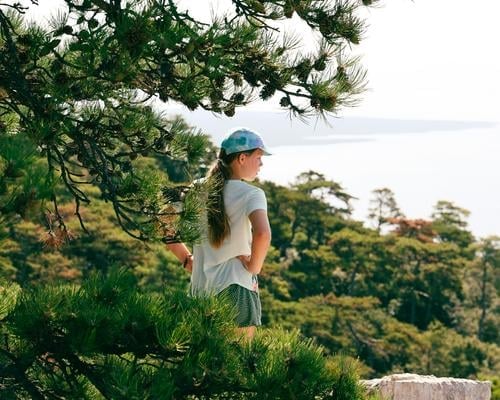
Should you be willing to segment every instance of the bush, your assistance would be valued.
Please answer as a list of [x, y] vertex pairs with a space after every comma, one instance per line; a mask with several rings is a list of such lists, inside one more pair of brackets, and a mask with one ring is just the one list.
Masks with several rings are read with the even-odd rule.
[[193, 298], [180, 291], [166, 291], [161, 294], [145, 294], [138, 291], [134, 275], [121, 271], [111, 273], [108, 279], [96, 274], [79, 286], [71, 285], [49, 286], [19, 290], [1, 289], [6, 295], [1, 298], [1, 332], [4, 339], [0, 354], [0, 398], [110, 398], [114, 399], [209, 398], [288, 399], [292, 398], [363, 399], [364, 393], [353, 366], [348, 363], [327, 361], [322, 349], [309, 340], [302, 339], [297, 331], [287, 332], [281, 329], [262, 329], [250, 344], [238, 336], [232, 321], [233, 311], [228, 304], [215, 297]]

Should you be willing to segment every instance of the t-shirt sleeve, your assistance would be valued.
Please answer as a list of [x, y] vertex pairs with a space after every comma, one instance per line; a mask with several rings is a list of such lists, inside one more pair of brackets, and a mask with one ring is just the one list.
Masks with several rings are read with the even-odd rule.
[[267, 211], [267, 202], [265, 194], [263, 190], [257, 187], [255, 191], [254, 189], [248, 196], [246, 204], [246, 214], [247, 216], [257, 209], [262, 209]]

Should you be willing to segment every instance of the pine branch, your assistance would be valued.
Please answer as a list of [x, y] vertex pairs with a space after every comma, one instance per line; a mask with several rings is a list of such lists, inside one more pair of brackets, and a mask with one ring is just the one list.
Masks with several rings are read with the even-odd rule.
[[10, 377], [14, 379], [21, 384], [24, 389], [28, 392], [32, 399], [41, 400], [45, 400], [46, 398], [42, 393], [38, 387], [28, 377], [26, 373], [26, 368], [30, 365], [25, 363], [21, 363], [20, 360], [11, 353], [4, 349], [0, 347], [0, 353], [6, 357], [11, 360], [11, 364], [2, 366], [0, 370], [0, 377]]
[[[280, 93], [282, 107], [300, 119], [337, 111], [340, 107], [355, 105], [355, 99], [364, 89], [365, 76], [356, 59], [343, 58], [345, 44], [359, 42], [363, 31], [363, 22], [356, 16], [361, 1], [311, 2], [234, 0], [235, 11], [208, 24], [195, 20], [188, 11], [180, 11], [174, 0], [130, 2], [95, 0], [81, 2], [65, 0], [66, 10], [53, 19], [51, 30], [35, 26], [24, 27], [20, 11], [14, 16], [0, 11], [0, 31], [4, 41], [0, 69], [6, 73], [0, 80], [0, 109], [10, 110], [19, 117], [18, 129], [26, 134], [47, 162], [47, 166], [74, 199], [80, 224], [85, 231], [82, 217], [79, 213], [80, 204], [88, 204], [91, 199], [86, 186], [92, 185], [99, 188], [102, 198], [112, 203], [119, 224], [131, 236], [145, 241], [162, 239], [167, 242], [183, 237], [192, 243], [199, 237], [192, 220], [176, 225], [185, 232], [175, 232], [174, 225], [161, 221], [165, 207], [176, 206], [161, 196], [162, 188], [149, 186], [147, 180], [156, 176], [135, 174], [135, 159], [155, 154], [193, 165], [203, 158], [198, 138], [188, 134], [189, 127], [174, 132], [167, 120], [153, 111], [149, 99], [172, 100], [183, 104], [192, 111], [198, 108], [233, 117], [236, 109], [260, 98], [266, 100]], [[300, 41], [286, 36], [282, 39], [273, 21], [289, 18], [295, 13], [322, 37], [316, 54], [295, 56]], [[193, 214], [179, 212], [180, 219]], [[185, 150], [174, 153], [174, 145]], [[172, 184], [165, 179], [164, 186], [168, 188]]]

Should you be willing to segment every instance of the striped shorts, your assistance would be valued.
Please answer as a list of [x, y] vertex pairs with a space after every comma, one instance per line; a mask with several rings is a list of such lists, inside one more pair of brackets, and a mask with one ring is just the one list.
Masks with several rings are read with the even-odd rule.
[[260, 297], [258, 292], [252, 291], [237, 284], [232, 284], [221, 291], [217, 296], [224, 296], [230, 304], [236, 308], [237, 313], [235, 321], [239, 327], [259, 326], [262, 325], [261, 320], [261, 304]]

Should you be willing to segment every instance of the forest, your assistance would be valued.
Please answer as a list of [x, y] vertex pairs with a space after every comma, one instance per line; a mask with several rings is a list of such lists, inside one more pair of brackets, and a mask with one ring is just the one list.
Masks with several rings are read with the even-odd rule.
[[[268, 213], [273, 233], [272, 246], [259, 279], [263, 308], [263, 330], [274, 328], [291, 331], [298, 329], [303, 337], [310, 338], [330, 356], [342, 355], [356, 360], [360, 376], [367, 378], [402, 372], [496, 380], [500, 364], [499, 295], [500, 237], [475, 238], [467, 226], [467, 211], [444, 199], [436, 204], [431, 219], [407, 219], [399, 208], [389, 188], [374, 189], [369, 224], [351, 218], [352, 198], [338, 183], [314, 171], [306, 171], [298, 176], [294, 184], [287, 188], [265, 180], [254, 183], [265, 190], [268, 200]], [[190, 276], [161, 242], [146, 244], [126, 234], [118, 224], [111, 204], [103, 199], [96, 188], [90, 205], [81, 209], [87, 233], [81, 228], [72, 202], [61, 202], [58, 206], [67, 226], [66, 236], [56, 229], [46, 232], [53, 216], [48, 210], [44, 220], [28, 219], [29, 214], [40, 205], [34, 199], [16, 203], [17, 216], [3, 220], [0, 247], [0, 272], [4, 287], [32, 288], [58, 285], [63, 283], [80, 285], [98, 272], [105, 276], [115, 276], [117, 269], [131, 272], [127, 282], [143, 293], [160, 294], [169, 289], [187, 293]], [[186, 180], [186, 169], [179, 168], [179, 162], [158, 156], [136, 158], [137, 169], [144, 165], [156, 171], [158, 178], [180, 183]], [[36, 188], [36, 160], [17, 157], [27, 164], [15, 166], [21, 184]], [[205, 167], [188, 171], [192, 177], [202, 177], [213, 160], [215, 147], [205, 135], [209, 150], [198, 164]], [[8, 159], [8, 153], [27, 150], [11, 141], [2, 141], [2, 160]], [[188, 128], [179, 116], [173, 120]], [[30, 168], [30, 174], [23, 174], [23, 168]], [[14, 175], [4, 169], [4, 177]]]

